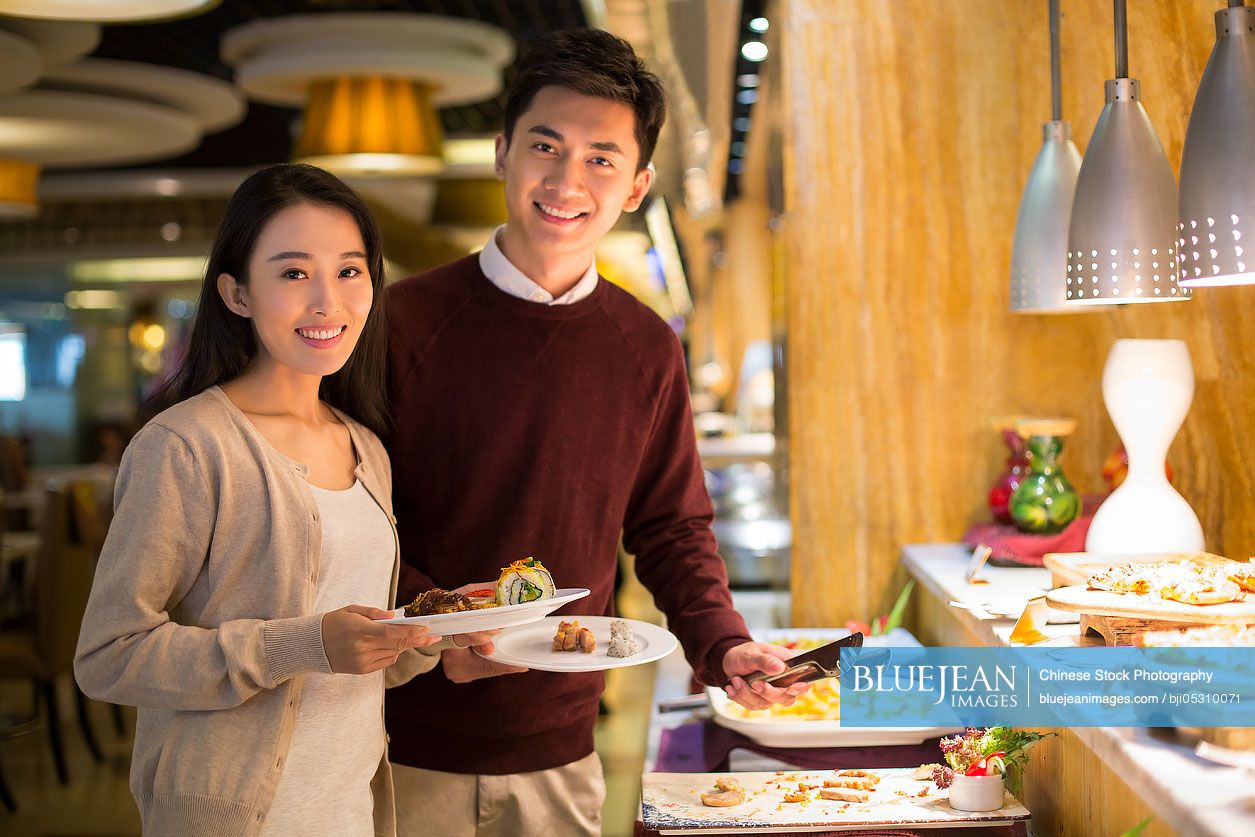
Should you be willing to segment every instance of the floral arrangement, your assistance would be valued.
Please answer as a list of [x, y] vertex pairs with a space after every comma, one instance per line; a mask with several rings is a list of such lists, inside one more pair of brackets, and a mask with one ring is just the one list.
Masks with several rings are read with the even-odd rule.
[[1006, 775], [1008, 787], [1015, 792], [1020, 770], [1027, 761], [1027, 750], [1036, 743], [1055, 734], [1015, 729], [1008, 727], [992, 727], [985, 729], [968, 727], [963, 734], [940, 739], [940, 748], [947, 765], [934, 768], [933, 779], [939, 788], [949, 788], [956, 774], [982, 776]]

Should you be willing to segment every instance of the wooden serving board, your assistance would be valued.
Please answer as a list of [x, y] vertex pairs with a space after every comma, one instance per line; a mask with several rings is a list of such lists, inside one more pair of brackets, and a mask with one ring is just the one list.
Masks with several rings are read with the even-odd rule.
[[1244, 624], [1255, 623], [1255, 596], [1248, 594], [1245, 600], [1212, 605], [1195, 605], [1167, 600], [1157, 600], [1145, 595], [1116, 593], [1109, 591], [1091, 590], [1082, 584], [1052, 590], [1047, 593], [1047, 604], [1057, 609], [1091, 615], [1143, 620], [1196, 624]]
[[1046, 553], [1043, 558], [1043, 565], [1052, 572], [1053, 586], [1060, 587], [1085, 584], [1093, 573], [1109, 566], [1119, 564], [1141, 564], [1166, 563], [1188, 559], [1204, 565], [1227, 563], [1230, 559], [1207, 552], [1172, 553], [1158, 553], [1139, 555], [1110, 555], [1083, 552], [1079, 553]]
[[[824, 779], [833, 777], [836, 771], [817, 771], [704, 774], [648, 773], [642, 777], [642, 819], [645, 828], [665, 834], [704, 833], [748, 833], [782, 831], [836, 831], [865, 829], [872, 827], [905, 827], [921, 829], [974, 825], [996, 825], [1029, 819], [1029, 811], [1007, 792], [1002, 809], [989, 812], [965, 812], [950, 807], [947, 790], [940, 789], [930, 780], [912, 780], [913, 768], [868, 769], [881, 779], [866, 803], [847, 803], [818, 799], [818, 789], [807, 792], [812, 801], [801, 803], [784, 803], [784, 792], [796, 789], [799, 782], [822, 787]], [[712, 791], [716, 777], [735, 777], [746, 790], [746, 801], [737, 806], [721, 808], [703, 806], [700, 794]]]

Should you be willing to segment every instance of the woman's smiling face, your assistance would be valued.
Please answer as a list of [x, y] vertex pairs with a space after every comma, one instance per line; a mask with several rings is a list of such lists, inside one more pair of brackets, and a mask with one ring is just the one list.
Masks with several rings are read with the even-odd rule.
[[251, 320], [258, 339], [257, 364], [277, 364], [302, 374], [324, 376], [335, 373], [346, 363], [360, 337], [373, 303], [373, 288], [362, 234], [352, 216], [340, 208], [302, 202], [277, 213], [261, 232], [249, 262], [246, 280], [239, 284], [226, 273], [218, 278], [219, 291], [230, 309]]

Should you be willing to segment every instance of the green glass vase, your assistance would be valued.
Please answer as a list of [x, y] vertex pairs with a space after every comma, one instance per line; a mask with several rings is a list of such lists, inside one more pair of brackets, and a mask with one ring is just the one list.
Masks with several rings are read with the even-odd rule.
[[1028, 471], [1012, 495], [1009, 504], [1012, 519], [1017, 528], [1026, 533], [1050, 535], [1060, 532], [1079, 516], [1081, 507], [1079, 495], [1064, 474], [1058, 463], [1063, 447], [1063, 437], [1054, 435], [1031, 435], [1027, 444]]

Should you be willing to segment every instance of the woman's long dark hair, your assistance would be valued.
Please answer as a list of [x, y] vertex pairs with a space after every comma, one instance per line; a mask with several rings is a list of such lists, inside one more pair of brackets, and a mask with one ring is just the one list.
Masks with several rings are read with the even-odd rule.
[[253, 324], [228, 308], [218, 292], [217, 277], [225, 272], [242, 284], [248, 282], [248, 265], [261, 232], [274, 216], [287, 208], [304, 203], [342, 209], [354, 219], [362, 236], [373, 288], [373, 300], [358, 342], [343, 368], [321, 380], [319, 397], [383, 436], [388, 425], [385, 385], [386, 344], [382, 240], [374, 219], [358, 195], [338, 178], [319, 168], [303, 164], [281, 164], [265, 168], [249, 176], [233, 194], [210, 251], [188, 349], [181, 366], [168, 383], [155, 394], [143, 412], [148, 416], [243, 374], [258, 352]]

